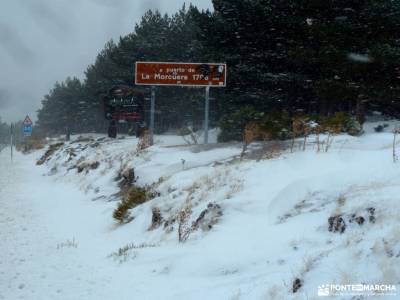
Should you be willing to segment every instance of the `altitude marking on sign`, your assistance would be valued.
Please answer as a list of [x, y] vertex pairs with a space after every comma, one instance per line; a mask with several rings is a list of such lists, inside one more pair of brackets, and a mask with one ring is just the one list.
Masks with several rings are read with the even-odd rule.
[[153, 141], [154, 121], [155, 99], [155, 86], [181, 86], [206, 87], [205, 100], [204, 140], [205, 145], [208, 143], [209, 102], [209, 97], [210, 87], [226, 87], [227, 67], [225, 63], [191, 63], [169, 62], [136, 62], [135, 69], [135, 85], [148, 85], [152, 86], [151, 95], [150, 127], [151, 137]]

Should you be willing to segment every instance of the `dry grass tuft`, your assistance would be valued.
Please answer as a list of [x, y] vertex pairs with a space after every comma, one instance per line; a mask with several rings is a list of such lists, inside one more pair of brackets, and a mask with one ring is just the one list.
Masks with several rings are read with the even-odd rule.
[[42, 138], [36, 136], [32, 136], [30, 137], [26, 137], [24, 138], [24, 142], [17, 145], [17, 150], [20, 151], [25, 154], [35, 150], [39, 150], [44, 148], [45, 146], [45, 140]]
[[183, 242], [186, 241], [192, 231], [192, 227], [188, 224], [189, 219], [192, 213], [191, 207], [188, 205], [183, 209], [179, 212], [178, 219], [178, 238], [179, 242]]
[[113, 218], [121, 223], [126, 223], [131, 221], [133, 219], [129, 215], [129, 210], [154, 198], [159, 195], [157, 192], [153, 191], [151, 187], [141, 187], [135, 186], [130, 188], [127, 194], [119, 204], [117, 208], [113, 211]]
[[268, 132], [264, 129], [258, 124], [254, 122], [248, 123], [245, 127], [243, 134], [243, 145], [240, 157], [240, 159], [243, 159], [248, 147], [253, 141], [257, 140], [261, 140], [265, 141], [270, 139], [271, 137], [270, 133]]
[[49, 160], [52, 155], [60, 148], [65, 144], [63, 143], [58, 143], [56, 144], [50, 145], [48, 149], [42, 157], [37, 161], [36, 165], [40, 165], [44, 164], [47, 160]]
[[108, 257], [113, 258], [121, 263], [125, 262], [126, 261], [130, 258], [134, 259], [137, 255], [133, 250], [135, 250], [147, 248], [153, 248], [159, 246], [155, 244], [150, 244], [144, 243], [136, 245], [137, 244], [130, 243], [132, 244], [128, 244], [125, 246], [120, 248], [116, 251], [110, 254]]
[[144, 132], [139, 139], [139, 141], [137, 145], [137, 153], [139, 153], [144, 150], [148, 148], [153, 145], [153, 139], [151, 134], [149, 130], [145, 130]]
[[78, 243], [76, 241], [74, 237], [72, 240], [67, 240], [64, 242], [57, 244], [57, 249], [68, 248], [76, 248], [78, 247]]

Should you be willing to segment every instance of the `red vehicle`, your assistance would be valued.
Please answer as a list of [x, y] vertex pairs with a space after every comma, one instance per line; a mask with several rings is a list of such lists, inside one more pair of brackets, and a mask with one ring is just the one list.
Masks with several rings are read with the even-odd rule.
[[144, 117], [144, 93], [140, 90], [124, 85], [118, 85], [111, 88], [106, 95], [103, 95], [103, 99], [104, 115], [106, 119], [110, 121], [108, 132], [109, 137], [116, 138], [118, 129], [117, 124], [122, 122], [130, 124], [129, 133], [132, 134], [136, 134], [137, 137], [141, 135], [145, 128]]

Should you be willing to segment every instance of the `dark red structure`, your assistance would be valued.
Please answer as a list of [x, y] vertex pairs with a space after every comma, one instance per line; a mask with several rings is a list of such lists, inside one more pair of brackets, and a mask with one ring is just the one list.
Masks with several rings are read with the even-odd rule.
[[102, 97], [105, 118], [110, 121], [108, 132], [108, 136], [115, 138], [117, 134], [117, 124], [121, 122], [130, 124], [130, 128], [129, 132], [132, 134], [136, 134], [136, 136], [140, 136], [143, 131], [145, 126], [144, 121], [144, 94], [142, 91], [126, 85], [117, 85], [110, 89], [107, 94], [103, 94]]

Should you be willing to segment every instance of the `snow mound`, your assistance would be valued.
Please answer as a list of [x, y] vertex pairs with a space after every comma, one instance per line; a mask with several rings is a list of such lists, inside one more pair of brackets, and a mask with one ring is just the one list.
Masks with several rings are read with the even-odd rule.
[[[400, 272], [400, 207], [397, 202], [400, 183], [400, 165], [392, 162], [392, 146], [393, 136], [391, 132], [374, 133], [373, 124], [367, 126], [367, 133], [360, 137], [336, 136], [328, 152], [316, 152], [315, 137], [309, 138], [306, 151], [296, 150], [292, 153], [282, 149], [279, 154], [263, 159], [240, 159], [241, 148], [239, 144], [187, 145], [176, 145], [177, 137], [157, 137], [155, 145], [142, 151], [136, 151], [137, 139], [130, 137], [114, 140], [102, 137], [76, 139], [63, 145], [48, 158], [40, 169], [53, 182], [79, 187], [86, 202], [57, 203], [62, 207], [72, 207], [76, 210], [94, 208], [93, 224], [90, 228], [94, 245], [102, 245], [96, 250], [104, 255], [102, 259], [94, 258], [90, 262], [104, 265], [97, 278], [111, 271], [115, 274], [109, 286], [101, 286], [98, 294], [109, 295], [118, 289], [118, 299], [139, 298], [162, 299], [317, 299], [318, 286], [328, 284], [399, 284]], [[153, 187], [157, 192], [155, 198], [131, 209], [131, 222], [120, 226], [112, 217], [112, 212], [121, 198], [121, 174], [133, 169], [133, 185]], [[108, 264], [103, 261], [105, 257], [114, 257], [118, 263]], [[131, 285], [123, 284], [129, 277], [135, 282]], [[79, 241], [80, 232], [76, 232], [74, 236]]]

